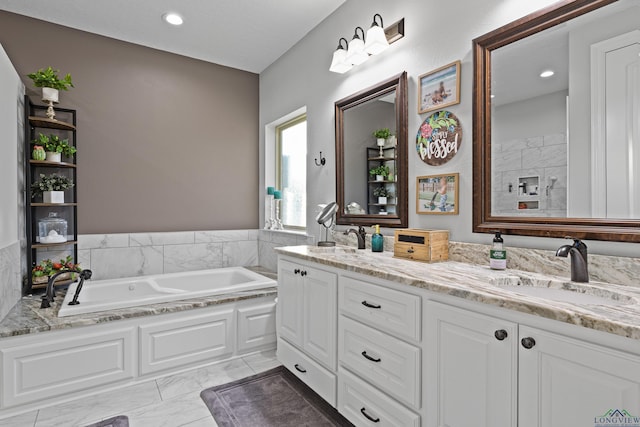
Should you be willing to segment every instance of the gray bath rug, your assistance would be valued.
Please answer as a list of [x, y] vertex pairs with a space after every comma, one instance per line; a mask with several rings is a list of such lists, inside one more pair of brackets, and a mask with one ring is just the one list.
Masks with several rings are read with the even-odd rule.
[[233, 382], [204, 390], [200, 394], [219, 427], [325, 427], [338, 426], [350, 427], [354, 426], [325, 401], [285, 368], [281, 366], [265, 372]]
[[128, 416], [117, 416], [86, 426], [89, 427], [129, 427]]

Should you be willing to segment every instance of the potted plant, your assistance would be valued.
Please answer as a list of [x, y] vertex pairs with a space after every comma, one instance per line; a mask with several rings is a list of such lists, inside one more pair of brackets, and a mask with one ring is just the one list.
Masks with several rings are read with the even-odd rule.
[[47, 118], [55, 121], [55, 113], [53, 108], [53, 104], [58, 102], [59, 96], [59, 90], [67, 90], [71, 87], [74, 87], [71, 79], [71, 75], [67, 74], [63, 79], [60, 79], [57, 74], [60, 70], [55, 70], [50, 66], [45, 69], [40, 69], [36, 72], [26, 75], [33, 80], [34, 86], [42, 88], [42, 100], [48, 104], [48, 107], [46, 113]]
[[391, 136], [391, 133], [389, 128], [382, 128], [373, 132], [373, 136], [377, 139], [377, 145], [380, 150], [380, 154], [379, 152], [380, 157], [383, 157], [382, 146], [383, 148], [385, 144], [387, 139]]
[[35, 87], [42, 87], [42, 100], [47, 101], [58, 102], [59, 90], [67, 90], [71, 87], [74, 87], [70, 74], [68, 74], [61, 80], [58, 75], [59, 70], [55, 70], [50, 66], [45, 69], [40, 69], [36, 72], [28, 74], [27, 77], [33, 80]]
[[376, 177], [376, 181], [384, 181], [385, 177], [389, 176], [389, 167], [384, 165], [380, 165], [369, 170], [369, 174]]
[[384, 205], [387, 204], [387, 198], [391, 196], [392, 195], [390, 191], [385, 187], [381, 186], [376, 188], [373, 191], [373, 195], [378, 197], [378, 204]]
[[40, 179], [31, 184], [32, 197], [42, 194], [44, 203], [64, 203], [64, 190], [71, 188], [75, 185], [68, 177], [57, 174], [49, 174], [51, 175], [40, 174]]
[[49, 259], [42, 260], [41, 262], [32, 268], [32, 280], [33, 284], [46, 283], [49, 277], [50, 276], [60, 271], [69, 271], [69, 273], [58, 276], [59, 280], [69, 279], [73, 279], [75, 275], [74, 273], [82, 271], [80, 265], [72, 262], [72, 256], [68, 255], [65, 259], [63, 259], [58, 262], [54, 262]]
[[72, 156], [78, 151], [75, 147], [70, 145], [68, 139], [60, 139], [60, 137], [52, 134], [48, 136], [40, 133], [37, 140], [32, 141], [37, 146], [42, 146], [46, 154], [46, 161], [59, 162], [61, 161], [61, 155], [68, 157]]

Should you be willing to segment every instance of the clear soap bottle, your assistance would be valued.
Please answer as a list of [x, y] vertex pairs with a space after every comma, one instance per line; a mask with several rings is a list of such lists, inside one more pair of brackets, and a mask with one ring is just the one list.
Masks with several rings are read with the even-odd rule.
[[378, 225], [374, 225], [375, 231], [371, 238], [371, 244], [372, 252], [383, 252], [384, 240], [384, 238], [382, 234], [380, 234], [380, 226]]

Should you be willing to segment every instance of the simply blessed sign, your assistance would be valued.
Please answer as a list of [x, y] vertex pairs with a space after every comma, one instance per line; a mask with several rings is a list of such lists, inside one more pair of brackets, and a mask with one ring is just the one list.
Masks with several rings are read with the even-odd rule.
[[459, 119], [449, 111], [439, 111], [427, 117], [420, 127], [417, 134], [416, 147], [418, 154], [425, 163], [435, 166], [445, 164], [457, 154], [462, 138], [462, 131]]

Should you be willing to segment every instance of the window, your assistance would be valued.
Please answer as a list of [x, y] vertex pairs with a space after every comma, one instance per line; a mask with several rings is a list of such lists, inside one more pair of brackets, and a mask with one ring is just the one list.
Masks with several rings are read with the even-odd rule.
[[306, 227], [306, 186], [307, 124], [306, 114], [297, 117], [276, 127], [276, 188], [280, 189], [282, 196], [281, 217], [284, 228], [292, 229], [302, 229]]

